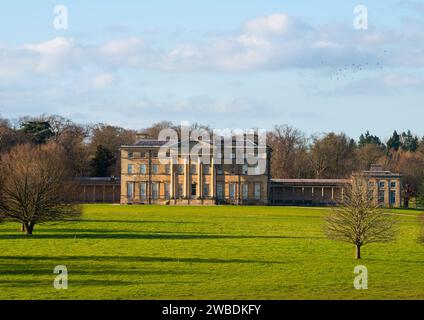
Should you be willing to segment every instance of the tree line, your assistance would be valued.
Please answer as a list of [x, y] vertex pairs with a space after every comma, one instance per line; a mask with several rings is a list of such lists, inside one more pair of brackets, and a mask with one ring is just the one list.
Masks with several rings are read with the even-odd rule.
[[[271, 174], [273, 178], [347, 178], [354, 172], [368, 169], [373, 164], [380, 164], [386, 169], [403, 175], [404, 198], [407, 204], [412, 196], [422, 195], [424, 206], [424, 140], [408, 130], [399, 133], [395, 130], [387, 142], [367, 131], [357, 139], [352, 138], [343, 133], [330, 132], [308, 136], [299, 129], [286, 125], [277, 125], [267, 133], [267, 142], [273, 150], [271, 162]], [[71, 176], [87, 176], [104, 177], [120, 175], [120, 161], [119, 146], [136, 142], [137, 131], [107, 124], [81, 124], [57, 115], [43, 115], [36, 117], [23, 117], [16, 121], [0, 118], [0, 154], [9, 150], [15, 146], [23, 144], [40, 145], [48, 143], [55, 143], [63, 149], [66, 164]], [[178, 131], [179, 126], [169, 121], [161, 121], [138, 131], [156, 139], [161, 129], [172, 128]], [[194, 123], [191, 128], [201, 128], [212, 131], [208, 125]]]

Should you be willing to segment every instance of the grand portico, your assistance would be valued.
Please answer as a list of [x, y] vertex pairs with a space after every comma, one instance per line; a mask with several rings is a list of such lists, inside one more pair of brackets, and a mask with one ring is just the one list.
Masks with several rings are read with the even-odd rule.
[[[223, 160], [220, 155], [218, 163], [216, 156], [222, 152], [211, 152], [204, 162], [205, 157], [193, 157], [188, 153], [179, 152], [176, 157], [170, 157], [169, 163], [163, 164], [159, 156], [160, 149], [168, 142], [159, 140], [141, 139], [134, 145], [121, 147], [121, 204], [165, 204], [196, 205], [233, 204], [268, 204], [269, 184], [269, 163], [267, 159], [264, 172], [257, 174], [252, 174], [252, 167], [246, 162], [241, 164], [236, 161], [237, 146], [232, 144], [230, 153], [222, 150]], [[189, 141], [189, 152], [199, 142]], [[246, 139], [245, 143], [252, 143], [259, 148], [254, 142]], [[266, 147], [265, 153], [269, 153], [270, 149]]]

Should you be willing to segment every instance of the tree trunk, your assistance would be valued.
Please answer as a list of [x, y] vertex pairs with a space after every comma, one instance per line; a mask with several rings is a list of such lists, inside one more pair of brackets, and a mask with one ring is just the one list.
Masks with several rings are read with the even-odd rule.
[[27, 222], [22, 226], [24, 226], [24, 230], [27, 236], [28, 235], [32, 235], [34, 226], [36, 224], [33, 222]]
[[356, 246], [356, 259], [361, 259], [361, 246], [357, 245]]
[[21, 228], [21, 232], [25, 232], [26, 228], [25, 230], [25, 225], [26, 224], [22, 223]]

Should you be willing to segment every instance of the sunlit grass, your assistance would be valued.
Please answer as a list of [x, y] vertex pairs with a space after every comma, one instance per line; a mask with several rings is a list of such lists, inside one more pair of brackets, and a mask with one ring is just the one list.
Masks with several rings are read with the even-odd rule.
[[[419, 227], [416, 211], [395, 210], [401, 229], [397, 242], [387, 244], [376, 244], [363, 247], [363, 261], [354, 260], [354, 246], [327, 240], [322, 230], [323, 216], [328, 209], [279, 207], [188, 207], [85, 205], [83, 217], [78, 221], [36, 227], [32, 237], [21, 235], [17, 223], [0, 224], [0, 299], [397, 299], [424, 299], [424, 246], [417, 243]], [[359, 292], [353, 288], [354, 267], [359, 264], [367, 266], [369, 273], [369, 290]], [[66, 265], [69, 273], [69, 289], [58, 291], [53, 286], [55, 265]]]

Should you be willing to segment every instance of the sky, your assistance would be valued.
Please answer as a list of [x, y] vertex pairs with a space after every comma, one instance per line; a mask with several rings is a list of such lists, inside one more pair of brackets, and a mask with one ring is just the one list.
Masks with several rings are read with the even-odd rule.
[[[287, 124], [297, 127], [308, 134], [327, 132], [344, 132], [355, 138], [367, 130], [386, 139], [395, 130], [402, 131], [408, 129], [423, 137], [424, 59], [424, 1], [410, 0], [361, 1], [253, 0], [205, 0], [109, 1], [32, 1], [17, 0], [0, 4], [0, 117], [16, 119], [25, 115], [58, 114], [80, 123], [95, 123], [102, 122], [138, 130], [160, 120], [199, 122], [220, 129], [240, 129], [257, 128], [272, 129], [274, 125]], [[354, 7], [364, 5], [368, 11], [368, 29], [354, 28]], [[68, 15], [67, 29], [54, 28], [58, 15], [53, 9], [59, 5], [66, 6]]]

